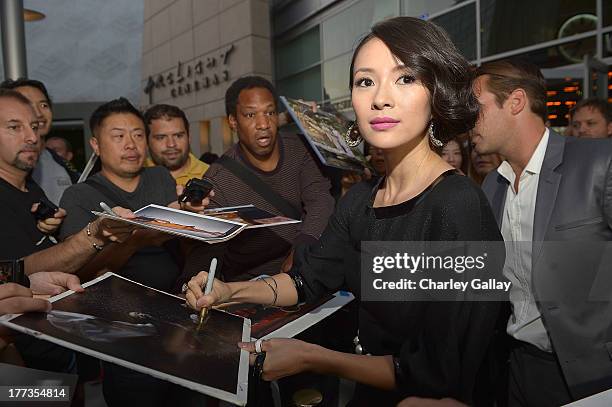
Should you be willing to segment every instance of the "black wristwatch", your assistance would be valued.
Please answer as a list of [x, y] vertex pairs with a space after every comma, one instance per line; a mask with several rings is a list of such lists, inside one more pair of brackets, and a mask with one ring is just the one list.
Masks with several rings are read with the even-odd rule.
[[28, 287], [30, 283], [28, 278], [25, 273], [24, 263], [24, 259], [23, 258], [19, 259], [5, 260], [0, 260], [0, 284], [11, 283], [16, 283]]

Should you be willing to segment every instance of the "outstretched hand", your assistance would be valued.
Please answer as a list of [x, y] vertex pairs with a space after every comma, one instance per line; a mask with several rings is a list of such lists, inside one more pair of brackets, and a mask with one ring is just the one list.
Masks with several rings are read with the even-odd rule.
[[[114, 219], [104, 217], [100, 217], [90, 224], [91, 232], [93, 236], [105, 242], [111, 241], [119, 243], [123, 242], [131, 236], [134, 230], [139, 227]], [[112, 208], [115, 213], [122, 218], [131, 219], [136, 217], [132, 211], [128, 209], [117, 206]]]
[[6, 284], [0, 285], [0, 315], [21, 313], [28, 312], [47, 312], [51, 310], [51, 303], [45, 299], [33, 298], [32, 292], [29, 288], [13, 283], [8, 283]]
[[80, 292], [84, 291], [83, 287], [81, 286], [79, 278], [75, 275], [61, 272], [38, 272], [29, 275], [28, 277], [30, 281], [30, 287], [31, 291], [37, 294], [56, 295], [71, 289], [76, 292]]

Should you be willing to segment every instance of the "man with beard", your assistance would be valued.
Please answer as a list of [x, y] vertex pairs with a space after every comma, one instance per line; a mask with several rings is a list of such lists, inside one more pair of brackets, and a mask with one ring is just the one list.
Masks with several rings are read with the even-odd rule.
[[0, 220], [3, 226], [0, 230], [0, 259], [4, 260], [24, 258], [25, 275], [46, 271], [61, 270], [65, 272], [74, 273], [97, 253], [96, 247], [104, 247], [112, 241], [121, 240], [131, 233], [132, 227], [126, 227], [114, 221], [93, 220], [74, 231], [74, 238], [59, 244], [48, 237], [48, 233], [53, 232], [59, 225], [66, 212], [60, 208], [52, 218], [37, 220], [32, 213], [45, 197], [44, 192], [28, 175], [39, 159], [41, 139], [38, 135], [38, 122], [27, 98], [15, 91], [0, 89], [0, 193], [2, 197], [0, 201]]
[[145, 162], [145, 166], [161, 165], [168, 169], [176, 181], [177, 185], [184, 185], [192, 178], [202, 178], [209, 166], [195, 157], [190, 151], [189, 138], [189, 124], [184, 112], [176, 106], [164, 104], [159, 104], [148, 109], [144, 115], [150, 158]]
[[612, 109], [607, 101], [603, 99], [593, 98], [590, 98], [579, 101], [571, 112], [571, 119], [572, 135], [582, 138], [608, 138], [612, 136]]
[[[111, 207], [117, 206], [135, 210], [150, 204], [166, 206], [177, 200], [175, 182], [165, 167], [143, 168], [146, 152], [145, 127], [140, 112], [124, 98], [119, 98], [102, 105], [93, 113], [90, 122], [92, 134], [90, 144], [101, 163], [101, 170], [83, 183], [74, 185], [67, 189], [62, 198], [61, 205], [69, 212], [60, 231], [60, 238], [66, 239], [96, 217], [90, 211], [101, 211], [100, 202], [104, 202]], [[88, 263], [80, 272], [84, 279], [105, 271], [117, 272], [133, 280], [161, 290], [167, 290], [172, 287], [178, 273], [178, 267], [170, 253], [165, 250], [163, 244], [172, 236], [156, 231], [138, 229], [122, 245], [111, 245], [101, 248], [97, 256]]]
[[[59, 244], [49, 236], [59, 225], [66, 212], [61, 209], [47, 219], [37, 220], [32, 212], [46, 199], [45, 193], [29, 175], [38, 162], [41, 151], [41, 139], [38, 133], [39, 121], [29, 99], [14, 90], [0, 89], [0, 197], [0, 224], [0, 259], [7, 264], [19, 264], [23, 259], [23, 268], [33, 291], [56, 294], [70, 285], [78, 284], [78, 278], [58, 272], [75, 273], [97, 253], [97, 249], [109, 245], [112, 240], [120, 240], [128, 236], [133, 228], [114, 221], [97, 219], [83, 225], [75, 231], [72, 238]], [[17, 335], [14, 341], [23, 359], [29, 367], [70, 373], [75, 367], [75, 356], [73, 352], [47, 342], [38, 340], [26, 335]], [[2, 285], [0, 313], [47, 309], [42, 302], [31, 298], [31, 292], [23, 287]], [[28, 283], [14, 279], [14, 266], [12, 278], [3, 273], [2, 280]], [[28, 297], [10, 299], [10, 297]]]
[[63, 192], [78, 179], [78, 174], [69, 168], [65, 160], [49, 148], [45, 148], [45, 137], [49, 134], [53, 120], [52, 103], [46, 88], [42, 82], [31, 79], [21, 78], [17, 80], [6, 80], [0, 84], [0, 88], [5, 89], [11, 89], [17, 91], [28, 99], [34, 111], [39, 124], [39, 136], [42, 140], [40, 147], [40, 154], [38, 162], [32, 172], [32, 178], [43, 190], [51, 202], [58, 205]]

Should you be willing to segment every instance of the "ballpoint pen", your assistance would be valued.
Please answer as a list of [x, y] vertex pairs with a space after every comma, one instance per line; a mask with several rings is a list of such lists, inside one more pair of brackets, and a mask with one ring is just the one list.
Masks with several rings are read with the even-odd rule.
[[99, 204], [103, 211], [109, 215], [116, 216], [120, 216], [115, 212], [104, 202], [100, 202]]
[[[204, 295], [208, 295], [212, 292], [215, 275], [217, 264], [217, 259], [213, 258], [210, 265], [209, 269], [207, 282], [204, 291]], [[208, 308], [203, 307], [200, 312], [198, 327], [198, 331], [201, 327], [208, 312]]]

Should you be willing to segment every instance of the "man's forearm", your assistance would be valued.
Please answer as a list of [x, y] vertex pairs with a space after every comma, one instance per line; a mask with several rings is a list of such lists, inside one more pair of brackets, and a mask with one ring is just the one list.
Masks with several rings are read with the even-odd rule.
[[97, 252], [92, 243], [85, 230], [81, 230], [69, 239], [54, 246], [27, 256], [24, 260], [26, 274], [30, 274], [42, 271], [62, 271], [68, 273], [73, 273], [78, 270], [94, 256]]
[[96, 277], [103, 272], [113, 272], [117, 273], [127, 262], [130, 258], [139, 248], [128, 239], [126, 242], [120, 243], [112, 243], [107, 245], [103, 250], [99, 252], [76, 273], [83, 281], [88, 281]]

